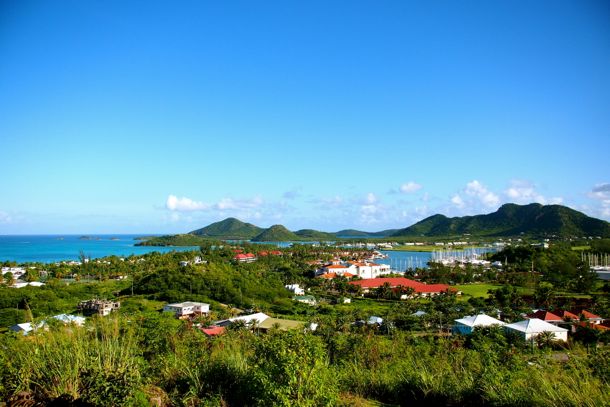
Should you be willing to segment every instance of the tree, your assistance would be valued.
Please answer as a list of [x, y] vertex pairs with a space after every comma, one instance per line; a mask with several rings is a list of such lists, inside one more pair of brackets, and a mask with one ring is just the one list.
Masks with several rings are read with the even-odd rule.
[[540, 282], [534, 293], [534, 299], [539, 306], [548, 307], [553, 301], [555, 297], [555, 289], [552, 283], [546, 282]]

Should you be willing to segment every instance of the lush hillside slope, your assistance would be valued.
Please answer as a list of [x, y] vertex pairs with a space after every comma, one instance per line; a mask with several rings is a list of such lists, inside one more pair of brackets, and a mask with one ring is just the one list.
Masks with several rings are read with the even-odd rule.
[[333, 240], [337, 237], [331, 233], [323, 232], [311, 229], [302, 229], [295, 232], [294, 233], [300, 238], [304, 240]]
[[499, 208], [496, 212], [484, 215], [469, 216], [449, 218], [443, 215], [434, 215], [395, 233], [393, 237], [426, 236], [447, 236], [467, 234], [482, 236], [511, 236], [524, 235], [541, 237], [546, 236], [599, 236], [606, 237], [610, 236], [610, 223], [590, 217], [582, 213], [561, 205], [544, 205], [534, 203], [528, 205], [506, 204]]
[[260, 234], [264, 229], [251, 224], [243, 222], [235, 218], [227, 218], [225, 220], [211, 224], [203, 228], [195, 230], [189, 233], [194, 235], [206, 237], [213, 237], [221, 239], [244, 239], [248, 240], [253, 238]]
[[282, 225], [274, 225], [269, 228], [263, 231], [258, 235], [251, 240], [257, 242], [280, 241], [293, 241], [302, 240], [299, 236], [294, 233], [290, 231]]

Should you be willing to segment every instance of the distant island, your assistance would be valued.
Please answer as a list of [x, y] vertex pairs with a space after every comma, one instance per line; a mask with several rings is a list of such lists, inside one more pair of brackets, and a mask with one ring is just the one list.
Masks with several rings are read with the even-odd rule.
[[334, 233], [318, 231], [313, 229], [302, 229], [294, 232], [281, 225], [274, 225], [268, 228], [262, 228], [231, 217], [185, 234], [151, 237], [141, 241], [138, 245], [155, 246], [195, 246], [207, 240], [246, 240], [256, 242], [279, 242], [324, 241], [359, 239], [388, 239], [399, 240], [441, 238], [448, 238], [467, 235], [480, 238], [490, 238], [524, 236], [534, 238], [557, 238], [594, 236], [605, 238], [610, 237], [610, 222], [590, 217], [580, 212], [562, 205], [543, 205], [536, 203], [525, 205], [509, 203], [503, 205], [494, 213], [450, 218], [440, 214], [436, 214], [403, 229], [392, 229], [376, 232], [368, 232], [351, 229], [342, 230]]

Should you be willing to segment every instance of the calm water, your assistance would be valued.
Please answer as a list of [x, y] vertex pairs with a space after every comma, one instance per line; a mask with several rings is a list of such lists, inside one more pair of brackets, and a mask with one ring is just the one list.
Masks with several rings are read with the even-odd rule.
[[197, 247], [163, 247], [135, 246], [138, 242], [135, 238], [143, 235], [88, 235], [89, 239], [81, 239], [81, 235], [35, 235], [33, 236], [0, 236], [0, 261], [15, 261], [19, 263], [30, 262], [37, 262], [50, 263], [65, 260], [78, 260], [81, 250], [87, 257], [96, 258], [114, 255], [119, 256], [140, 255], [156, 251], [161, 252], [197, 250]]

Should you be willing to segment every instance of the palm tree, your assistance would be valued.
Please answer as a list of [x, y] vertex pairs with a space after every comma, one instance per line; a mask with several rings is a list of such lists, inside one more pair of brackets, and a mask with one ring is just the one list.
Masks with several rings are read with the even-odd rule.
[[554, 333], [549, 331], [544, 331], [536, 336], [535, 338], [536, 344], [537, 344], [539, 348], [550, 347], [556, 342], [556, 339]]

